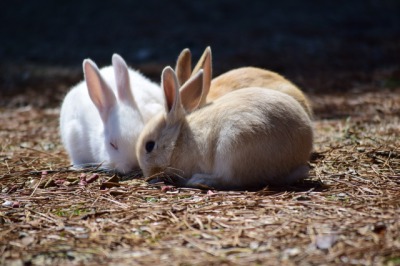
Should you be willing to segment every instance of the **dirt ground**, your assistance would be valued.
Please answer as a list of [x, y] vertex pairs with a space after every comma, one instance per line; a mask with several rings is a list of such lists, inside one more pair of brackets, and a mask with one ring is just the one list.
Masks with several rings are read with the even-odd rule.
[[310, 95], [315, 109], [315, 150], [310, 162], [312, 169], [309, 179], [292, 187], [282, 188], [268, 188], [254, 192], [243, 191], [237, 192], [203, 191], [148, 184], [141, 178], [122, 181], [108, 173], [76, 172], [67, 170], [69, 162], [58, 135], [58, 108], [21, 107], [1, 109], [0, 135], [1, 139], [0, 176], [1, 201], [0, 212], [0, 252], [2, 265], [149, 265], [244, 265], [400, 265], [400, 88], [375, 87], [376, 91], [338, 94]]
[[[252, 5], [244, 6], [242, 1], [204, 1], [203, 5], [196, 2], [147, 0], [142, 6], [133, 1], [118, 1], [112, 4], [95, 1], [51, 1], [40, 0], [22, 4], [18, 1], [0, 4], [0, 35], [4, 37], [0, 49], [0, 265], [268, 265], [400, 265], [400, 21], [398, 0], [341, 2], [318, 4], [313, 1], [257, 1]], [[208, 44], [213, 47], [215, 74], [237, 66], [253, 65], [278, 71], [300, 86], [311, 99], [314, 111], [315, 144], [310, 163], [311, 169], [310, 178], [291, 187], [268, 187], [259, 191], [225, 191], [186, 189], [160, 184], [150, 185], [139, 176], [126, 178], [103, 172], [70, 170], [68, 157], [60, 142], [58, 128], [59, 106], [68, 89], [82, 78], [81, 61], [89, 56], [101, 65], [108, 64], [113, 51], [122, 54], [127, 62], [155, 80], [159, 80], [161, 69], [166, 65], [173, 65], [178, 52], [185, 47], [191, 48], [196, 58]]]

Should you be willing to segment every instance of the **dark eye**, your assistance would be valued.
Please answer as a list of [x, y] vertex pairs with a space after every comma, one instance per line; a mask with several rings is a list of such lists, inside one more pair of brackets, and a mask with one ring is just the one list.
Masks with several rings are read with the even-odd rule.
[[146, 141], [145, 148], [148, 154], [149, 153], [153, 150], [153, 149], [155, 145], [155, 142], [153, 141], [148, 141], [147, 143]]
[[115, 144], [111, 142], [110, 141], [110, 145], [116, 150], [118, 150], [118, 146]]

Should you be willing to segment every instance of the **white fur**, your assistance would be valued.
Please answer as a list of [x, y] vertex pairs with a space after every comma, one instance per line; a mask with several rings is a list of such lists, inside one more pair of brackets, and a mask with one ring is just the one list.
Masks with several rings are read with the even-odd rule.
[[[158, 85], [152, 82], [137, 71], [127, 68], [126, 64], [121, 57], [115, 54], [113, 58], [113, 66], [108, 66], [99, 70], [92, 60], [84, 60], [83, 65], [85, 76], [85, 80], [74, 86], [66, 96], [62, 104], [60, 118], [61, 139], [74, 167], [83, 167], [95, 164], [102, 164], [102, 168], [126, 173], [138, 167], [135, 151], [137, 139], [145, 123], [163, 108], [164, 102], [162, 91]], [[104, 104], [95, 104], [96, 99]], [[119, 149], [114, 149], [110, 143]]]

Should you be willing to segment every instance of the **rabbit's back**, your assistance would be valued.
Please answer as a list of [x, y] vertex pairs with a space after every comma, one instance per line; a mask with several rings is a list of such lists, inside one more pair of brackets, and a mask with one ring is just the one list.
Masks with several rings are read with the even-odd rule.
[[219, 98], [229, 92], [239, 89], [251, 87], [259, 87], [271, 89], [279, 91], [289, 95], [296, 99], [303, 107], [310, 116], [312, 115], [312, 109], [308, 100], [301, 90], [298, 88], [291, 82], [280, 75], [274, 72], [263, 69], [252, 67], [242, 67], [227, 72], [213, 79], [211, 83], [210, 91], [207, 97], [207, 102], [213, 101]]
[[[215, 101], [207, 107], [199, 110], [188, 116], [188, 120], [193, 132], [209, 129], [207, 140], [200, 145], [206, 146], [208, 151], [202, 154], [214, 154], [211, 169], [204, 169], [212, 172], [216, 175], [229, 177], [229, 186], [244, 186], [287, 183], [286, 177], [297, 168], [307, 163], [312, 149], [313, 135], [311, 120], [298, 102], [291, 97], [281, 92], [262, 88], [248, 88], [244, 90], [239, 90], [229, 93]], [[197, 140], [200, 144], [202, 140]]]

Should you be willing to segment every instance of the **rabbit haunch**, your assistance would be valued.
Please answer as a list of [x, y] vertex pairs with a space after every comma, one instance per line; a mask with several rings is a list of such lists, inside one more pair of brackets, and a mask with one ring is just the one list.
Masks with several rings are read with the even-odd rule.
[[[181, 185], [189, 187], [198, 187], [203, 185], [220, 189], [241, 189], [265, 186], [271, 184], [289, 184], [307, 176], [308, 170], [307, 162], [311, 153], [313, 140], [313, 132], [310, 118], [300, 104], [292, 97], [282, 92], [256, 87], [233, 91], [221, 97], [209, 104], [186, 115], [185, 109], [182, 104], [178, 89], [178, 83], [174, 72], [169, 68], [165, 68], [162, 77], [162, 84], [167, 102], [166, 111], [153, 118], [145, 127], [138, 141], [137, 152], [139, 163], [145, 175], [149, 176], [164, 171], [181, 177], [180, 181]], [[202, 78], [202, 70], [187, 82]], [[150, 142], [154, 142], [152, 149], [148, 150], [145, 145]]]
[[60, 128], [62, 141], [70, 157], [74, 167], [83, 167], [101, 164], [102, 168], [113, 170], [124, 173], [131, 171], [139, 167], [135, 151], [137, 139], [145, 123], [162, 109], [164, 103], [162, 92], [159, 86], [146, 78], [140, 73], [128, 68], [124, 60], [119, 55], [113, 54], [113, 66], [104, 67], [100, 71], [92, 60], [84, 60], [83, 65], [85, 80], [72, 88], [65, 98], [61, 108], [60, 121]]

